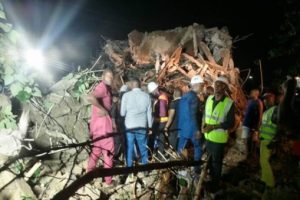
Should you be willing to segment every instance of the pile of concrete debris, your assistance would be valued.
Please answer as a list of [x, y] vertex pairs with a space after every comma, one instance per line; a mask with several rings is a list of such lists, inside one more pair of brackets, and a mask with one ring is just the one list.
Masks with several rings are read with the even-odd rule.
[[[45, 154], [36, 154], [38, 158], [23, 159], [22, 166], [26, 166], [27, 170], [33, 169], [37, 182], [33, 183], [32, 178], [28, 178], [35, 194], [40, 199], [49, 199], [84, 173], [89, 151], [85, 149], [87, 145], [81, 147], [80, 154], [78, 148], [58, 148], [64, 146], [86, 142], [89, 138], [88, 122], [90, 115], [90, 106], [86, 100], [85, 95], [91, 91], [96, 83], [100, 81], [101, 70], [106, 67], [114, 68], [116, 77], [114, 89], [117, 90], [124, 82], [124, 77], [132, 75], [138, 76], [144, 84], [153, 80], [159, 83], [171, 91], [175, 86], [186, 90], [191, 77], [197, 74], [203, 77], [207, 85], [211, 85], [218, 76], [227, 76], [230, 81], [230, 95], [235, 101], [239, 109], [243, 110], [246, 104], [246, 100], [241, 88], [241, 82], [238, 69], [234, 65], [231, 55], [232, 40], [226, 28], [219, 29], [215, 28], [205, 29], [203, 25], [194, 24], [188, 27], [180, 27], [170, 30], [145, 33], [134, 31], [128, 35], [128, 41], [115, 41], [107, 40], [99, 57], [91, 68], [69, 74], [50, 88], [48, 93], [41, 98], [33, 98], [30, 103], [30, 117], [33, 124], [27, 137], [33, 139], [32, 146], [27, 146], [29, 150], [33, 148], [40, 152], [45, 149]], [[98, 180], [77, 192], [77, 198], [84, 199], [84, 196], [78, 196], [79, 194], [99, 197], [105, 193], [99, 190], [101, 184], [96, 187]], [[132, 198], [132, 194], [127, 194], [127, 186], [121, 185], [124, 189], [120, 189], [115, 195], [119, 197]], [[160, 172], [152, 171], [153, 177], [149, 182], [158, 182], [162, 180]], [[151, 194], [157, 193], [155, 186]]]
[[142, 33], [135, 30], [128, 34], [128, 43], [121, 41], [114, 41], [108, 40], [104, 48], [105, 52], [117, 70], [122, 74], [130, 74], [134, 73], [139, 75], [144, 83], [155, 80], [163, 86], [171, 90], [175, 87], [181, 88], [186, 92], [190, 77], [195, 75], [199, 75], [204, 78], [207, 86], [212, 85], [215, 79], [219, 76], [226, 76], [230, 82], [230, 88], [229, 95], [234, 99], [239, 110], [243, 110], [246, 104], [246, 99], [241, 87], [241, 81], [239, 73], [239, 69], [235, 67], [231, 54], [233, 41], [226, 27], [219, 29], [215, 27], [207, 29], [204, 26], [196, 24], [186, 27], [179, 27], [174, 29], [162, 31], [155, 31], [148, 33]]

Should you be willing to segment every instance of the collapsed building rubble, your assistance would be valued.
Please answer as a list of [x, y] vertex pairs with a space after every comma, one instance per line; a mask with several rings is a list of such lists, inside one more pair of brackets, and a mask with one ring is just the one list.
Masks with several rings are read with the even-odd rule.
[[148, 82], [151, 80], [157, 80], [163, 86], [170, 89], [177, 87], [181, 88], [185, 91], [189, 90], [187, 87], [190, 78], [195, 75], [199, 75], [204, 78], [207, 85], [213, 85], [213, 81], [220, 75], [227, 76], [230, 82], [230, 96], [234, 99], [236, 104], [240, 111], [244, 109], [246, 105], [246, 99], [242, 89], [239, 69], [235, 67], [231, 54], [231, 50], [233, 42], [226, 27], [221, 29], [215, 28], [206, 29], [201, 25], [196, 24], [186, 27], [179, 27], [174, 29], [163, 31], [155, 31], [148, 33], [142, 33], [135, 30], [128, 34], [128, 45], [120, 42], [116, 42], [108, 40], [104, 48], [106, 53], [116, 68], [126, 74], [126, 71], [133, 70], [137, 73], [143, 69], [144, 74], [139, 75], [144, 83]]
[[[27, 179], [37, 199], [51, 199], [68, 185], [85, 174], [89, 150], [87, 145], [81, 148], [59, 149], [65, 145], [83, 143], [89, 139], [89, 130], [88, 126], [90, 115], [90, 105], [86, 100], [85, 95], [89, 93], [100, 79], [99, 72], [106, 67], [113, 68], [116, 76], [114, 89], [117, 90], [123, 84], [126, 76], [134, 75], [139, 77], [144, 84], [154, 80], [171, 92], [174, 87], [179, 87], [187, 91], [190, 78], [197, 74], [204, 78], [207, 86], [212, 85], [214, 80], [220, 75], [227, 76], [230, 81], [230, 90], [228, 94], [234, 99], [239, 111], [243, 111], [246, 104], [246, 98], [242, 91], [239, 70], [235, 66], [231, 55], [231, 51], [233, 42], [226, 28], [214, 28], [206, 29], [203, 25], [194, 24], [187, 27], [179, 27], [171, 30], [143, 33], [133, 30], [128, 36], [128, 41], [117, 41], [107, 40], [99, 57], [93, 67], [69, 74], [49, 88], [49, 93], [40, 98], [35, 98], [30, 101], [30, 116], [33, 123], [28, 136], [34, 140], [34, 148], [47, 150], [54, 149], [36, 158], [26, 158], [24, 166], [32, 166], [31, 162], [39, 159], [38, 172], [34, 178], [38, 180]], [[110, 190], [102, 187], [101, 180], [97, 179], [78, 190], [72, 199], [150, 199], [156, 196], [166, 199], [191, 199], [192, 190], [195, 186], [191, 170], [181, 168], [177, 170], [153, 170], [148, 177], [142, 177], [151, 186], [147, 188], [136, 178]], [[231, 164], [223, 171], [229, 171], [245, 158], [239, 149], [239, 143], [235, 142], [226, 155], [224, 164]], [[179, 188], [174, 188], [174, 180], [178, 182]], [[259, 198], [261, 194], [254, 193], [255, 199]], [[230, 186], [229, 190], [234, 190], [238, 187]], [[123, 179], [120, 175], [116, 179]], [[202, 191], [196, 191], [197, 195]]]
[[[123, 76], [133, 75], [138, 76], [145, 84], [151, 80], [155, 80], [168, 89], [172, 90], [172, 87], [177, 86], [186, 90], [189, 80], [193, 75], [198, 74], [203, 77], [208, 85], [211, 85], [214, 79], [219, 75], [225, 75], [229, 77], [232, 91], [231, 95], [235, 99], [241, 96], [238, 106], [242, 109], [245, 103], [245, 98], [241, 89], [238, 70], [234, 66], [230, 53], [232, 45], [232, 40], [225, 28], [220, 29], [216, 28], [206, 29], [201, 25], [195, 24], [188, 27], [181, 27], [165, 31], [156, 31], [149, 33], [141, 33], [137, 31], [131, 32], [128, 36], [128, 41], [115, 41], [107, 40], [99, 59], [94, 67], [86, 70], [80, 70], [76, 73], [71, 73], [58, 82], [49, 89], [49, 93], [40, 98], [35, 98], [31, 100], [30, 105], [31, 112], [30, 116], [32, 122], [34, 122], [28, 137], [33, 138], [35, 146], [41, 149], [46, 149], [63, 145], [87, 141], [89, 137], [88, 122], [90, 115], [90, 105], [85, 101], [85, 96], [99, 80], [98, 71], [105, 67], [113, 67], [116, 72], [116, 89], [123, 83]], [[69, 183], [67, 179], [73, 180], [84, 172], [88, 151], [82, 151], [76, 159], [77, 166], [73, 169], [71, 161], [78, 152], [70, 149], [65, 151], [54, 151], [49, 155], [54, 161], [43, 161], [41, 173], [39, 179], [40, 185], [33, 190], [39, 198], [51, 198], [59, 190]], [[58, 174], [49, 162], [57, 163], [56, 169], [63, 170]], [[79, 191], [84, 194], [88, 191]], [[154, 177], [161, 176], [160, 173]]]
[[[198, 74], [203, 77], [207, 85], [211, 85], [218, 75], [224, 75], [228, 77], [230, 81], [231, 96], [235, 101], [240, 110], [244, 110], [246, 99], [242, 91], [238, 69], [234, 67], [230, 53], [232, 44], [232, 40], [228, 33], [226, 28], [219, 29], [217, 28], [205, 29], [204, 26], [195, 24], [188, 27], [181, 27], [165, 31], [156, 31], [149, 33], [142, 33], [134, 31], [128, 35], [129, 41], [115, 41], [107, 40], [99, 59], [92, 69], [79, 70], [77, 73], [71, 73], [50, 87], [49, 92], [44, 98], [31, 102], [32, 118], [36, 125], [34, 133], [31, 136], [45, 145], [56, 144], [59, 139], [60, 142], [71, 143], [73, 138], [77, 142], [82, 142], [87, 140], [89, 136], [88, 131], [88, 122], [90, 115], [90, 104], [86, 101], [85, 96], [100, 79], [96, 73], [105, 67], [113, 67], [116, 72], [115, 85], [116, 91], [123, 83], [123, 76], [133, 75], [138, 76], [145, 84], [151, 80], [157, 80], [161, 85], [166, 87], [171, 90], [177, 86], [186, 90], [190, 77]], [[39, 139], [39, 137], [51, 137], [52, 141], [46, 138]], [[159, 66], [157, 71], [154, 67]]]
[[[90, 106], [85, 100], [84, 96], [93, 86], [99, 79], [94, 75], [96, 71], [108, 66], [113, 67], [116, 72], [116, 90], [123, 82], [123, 77], [133, 75], [137, 76], [145, 83], [154, 80], [158, 81], [160, 84], [170, 90], [175, 86], [187, 90], [187, 84], [192, 76], [198, 74], [205, 79], [207, 85], [212, 85], [213, 81], [220, 75], [225, 75], [230, 79], [231, 95], [237, 102], [238, 107], [242, 110], [245, 105], [245, 99], [240, 84], [240, 79], [238, 70], [234, 66], [230, 53], [232, 44], [232, 41], [225, 27], [220, 30], [216, 28], [206, 29], [202, 26], [195, 24], [188, 27], [180, 27], [173, 30], [161, 31], [156, 31], [149, 33], [141, 33], [137, 31], [132, 32], [128, 35], [129, 41], [115, 41], [107, 40], [102, 52], [101, 57], [97, 64], [100, 69], [87, 69], [74, 74], [70, 74], [50, 88], [50, 93], [40, 102], [32, 102], [33, 119], [36, 123], [36, 127], [32, 133], [32, 137], [36, 139], [36, 143], [48, 147], [55, 144], [63, 143], [82, 142], [88, 139], [88, 123]], [[86, 80], [88, 85], [78, 100], [74, 99], [74, 91], [81, 80]], [[86, 74], [94, 79], [90, 81], [85, 78]], [[82, 157], [79, 162], [83, 161], [85, 157]]]

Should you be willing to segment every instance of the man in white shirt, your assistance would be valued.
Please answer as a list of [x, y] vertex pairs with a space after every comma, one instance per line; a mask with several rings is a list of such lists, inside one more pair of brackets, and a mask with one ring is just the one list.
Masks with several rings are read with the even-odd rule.
[[121, 104], [121, 112], [120, 110], [121, 116], [125, 117], [126, 136], [127, 146], [127, 156], [126, 154], [127, 162], [127, 166], [130, 167], [133, 165], [134, 147], [135, 141], [136, 141], [140, 151], [142, 160], [142, 164], [148, 164], [148, 156], [147, 143], [148, 145], [147, 129], [152, 126], [153, 119], [152, 116], [152, 108], [150, 96], [144, 92], [140, 88], [140, 81], [136, 78], [132, 78], [131, 81], [132, 90], [124, 94]]

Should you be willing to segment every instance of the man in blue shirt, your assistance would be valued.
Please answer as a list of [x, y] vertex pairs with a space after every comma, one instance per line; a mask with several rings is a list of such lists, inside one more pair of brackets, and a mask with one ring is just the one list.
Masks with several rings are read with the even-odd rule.
[[261, 123], [263, 110], [263, 105], [260, 99], [259, 98], [259, 94], [260, 94], [258, 89], [252, 89], [250, 93], [250, 98], [248, 102], [246, 111], [245, 112], [243, 124], [243, 130], [242, 135], [241, 137], [244, 143], [246, 152], [249, 159], [255, 155], [251, 155], [255, 150], [255, 146], [253, 145], [252, 138], [253, 134], [258, 131]]
[[[201, 158], [202, 153], [200, 144], [200, 140], [201, 136], [199, 127], [198, 120], [200, 116], [198, 116], [199, 112], [199, 107], [200, 101], [197, 95], [203, 90], [203, 86], [204, 80], [199, 76], [194, 76], [191, 80], [191, 90], [183, 96], [180, 101], [179, 108], [179, 115], [178, 122], [179, 134], [178, 153], [182, 153], [182, 152], [186, 145], [189, 139], [193, 143], [194, 149], [194, 160], [198, 162]], [[198, 173], [200, 168], [196, 167], [194, 171]]]

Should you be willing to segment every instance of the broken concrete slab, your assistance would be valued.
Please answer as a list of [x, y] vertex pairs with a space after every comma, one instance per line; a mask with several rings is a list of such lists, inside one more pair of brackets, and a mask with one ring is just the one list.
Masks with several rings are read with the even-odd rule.
[[0, 195], [0, 199], [14, 200], [19, 199], [29, 198], [33, 200], [36, 200], [37, 198], [33, 192], [31, 188], [27, 183], [22, 177], [19, 177], [11, 172], [7, 171], [3, 171], [1, 172], [0, 173], [0, 186], [1, 190]]

